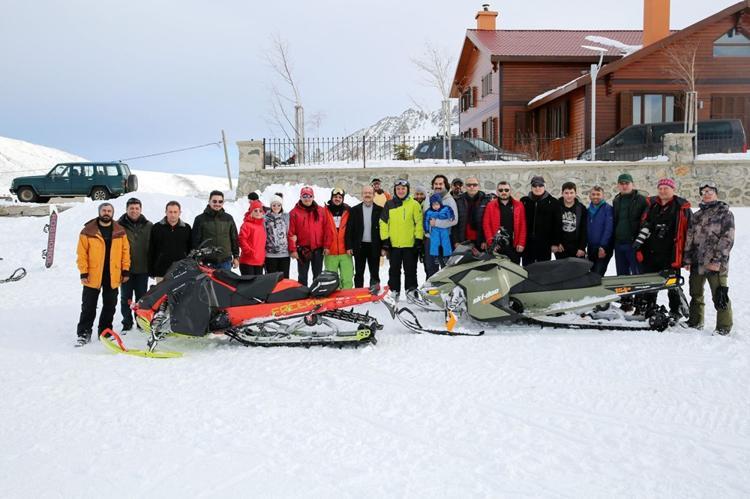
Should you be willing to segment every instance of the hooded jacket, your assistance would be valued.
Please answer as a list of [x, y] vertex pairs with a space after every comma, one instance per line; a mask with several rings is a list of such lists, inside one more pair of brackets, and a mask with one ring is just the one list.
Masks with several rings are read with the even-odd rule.
[[218, 255], [205, 259], [209, 262], [218, 263], [226, 261], [239, 256], [238, 234], [235, 222], [232, 216], [225, 212], [223, 208], [217, 211], [207, 206], [202, 214], [199, 215], [195, 218], [192, 230], [192, 248], [199, 248], [203, 242], [210, 240], [209, 245], [219, 247], [221, 250]]
[[116, 222], [112, 221], [112, 238], [109, 259], [109, 267], [110, 283], [102, 283], [105, 259], [106, 244], [98, 226], [98, 218], [87, 222], [80, 234], [77, 249], [77, 265], [81, 278], [87, 277], [89, 281], [85, 286], [91, 288], [98, 289], [107, 284], [113, 289], [118, 288], [122, 282], [122, 277], [129, 275], [130, 263], [130, 251], [128, 239], [124, 228]]
[[190, 225], [180, 220], [173, 226], [168, 223], [166, 217], [152, 226], [149, 247], [149, 274], [153, 277], [163, 277], [171, 265], [175, 262], [186, 258], [191, 249], [191, 229]]
[[153, 224], [142, 215], [134, 222], [125, 213], [118, 219], [118, 223], [125, 229], [130, 247], [131, 264], [130, 271], [133, 274], [147, 274], [149, 271], [149, 251], [151, 231]]
[[648, 207], [644, 213], [642, 219], [641, 227], [649, 227], [650, 234], [636, 254], [639, 262], [647, 261], [664, 263], [663, 268], [671, 267], [678, 270], [682, 265], [688, 227], [692, 214], [689, 202], [683, 198], [675, 196], [669, 201], [665, 203], [657, 196], [647, 198]]
[[422, 224], [423, 218], [422, 209], [419, 203], [410, 197], [407, 190], [406, 198], [401, 199], [396, 196], [387, 202], [381, 213], [380, 224], [380, 233], [381, 241], [388, 240], [391, 248], [401, 248], [414, 247], [416, 240], [422, 240], [424, 237], [424, 232]]
[[525, 209], [527, 230], [527, 243], [531, 244], [532, 241], [543, 242], [543, 246], [549, 246], [558, 244], [559, 240], [561, 224], [560, 207], [559, 201], [546, 191], [543, 195], [538, 198], [531, 193], [521, 199]]
[[[327, 216], [323, 207], [314, 202], [309, 207], [303, 206], [301, 199], [290, 212], [289, 233], [289, 237], [288, 244], [290, 252], [296, 252], [298, 247], [302, 246], [314, 250], [323, 248], [328, 222]], [[296, 235], [296, 241], [292, 238]]]
[[720, 266], [720, 273], [727, 273], [730, 254], [735, 238], [735, 225], [734, 216], [725, 202], [718, 201], [711, 203], [701, 203], [698, 210], [692, 217], [689, 224], [685, 247], [685, 255], [683, 261], [684, 265], [691, 265], [691, 272], [706, 273], [705, 265], [713, 263]]
[[253, 201], [245, 215], [244, 220], [239, 233], [240, 259], [241, 264], [256, 266], [260, 266], [265, 263], [266, 251], [266, 241], [265, 218], [254, 218], [251, 216], [253, 209], [263, 207], [259, 201]]

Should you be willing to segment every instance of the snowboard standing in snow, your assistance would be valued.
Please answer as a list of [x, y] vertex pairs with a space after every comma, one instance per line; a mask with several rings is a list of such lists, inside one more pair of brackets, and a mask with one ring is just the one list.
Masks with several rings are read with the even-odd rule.
[[43, 250], [42, 255], [45, 260], [45, 267], [49, 268], [53, 265], [54, 255], [54, 251], [58, 214], [56, 208], [53, 204], [50, 208], [50, 216], [49, 223], [45, 225], [44, 230], [48, 235], [47, 248]]

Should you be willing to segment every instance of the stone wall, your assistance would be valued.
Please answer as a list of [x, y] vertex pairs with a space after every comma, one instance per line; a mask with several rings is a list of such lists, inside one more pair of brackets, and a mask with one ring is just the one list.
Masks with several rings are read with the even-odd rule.
[[[240, 160], [240, 176], [237, 195], [241, 197], [254, 190], [263, 190], [267, 185], [288, 183], [299, 184], [312, 184], [324, 187], [341, 187], [348, 193], [357, 196], [363, 186], [369, 184], [372, 178], [380, 178], [388, 191], [397, 178], [407, 178], [413, 185], [422, 184], [429, 190], [430, 181], [435, 174], [443, 174], [451, 180], [457, 177], [464, 179], [472, 175], [479, 178], [482, 191], [493, 192], [498, 181], [505, 180], [510, 183], [517, 198], [528, 192], [530, 179], [535, 175], [543, 175], [547, 184], [547, 190], [559, 196], [561, 185], [567, 181], [575, 182], [582, 198], [593, 185], [602, 185], [610, 200], [616, 193], [616, 183], [619, 173], [628, 172], [633, 176], [636, 188], [646, 194], [655, 195], [657, 179], [667, 176], [674, 178], [677, 184], [677, 193], [696, 205], [699, 200], [698, 189], [701, 182], [713, 179], [718, 185], [720, 198], [735, 206], [750, 206], [750, 160], [702, 161], [691, 164], [676, 165], [667, 161], [651, 162], [609, 162], [529, 163], [521, 165], [439, 166], [429, 167], [422, 163], [417, 166], [410, 162], [403, 162], [404, 166], [368, 168], [304, 168], [284, 167], [272, 169], [262, 169], [262, 160], [258, 169], [255, 165], [242, 165], [243, 152], [241, 147]], [[262, 152], [256, 155], [262, 159]]]

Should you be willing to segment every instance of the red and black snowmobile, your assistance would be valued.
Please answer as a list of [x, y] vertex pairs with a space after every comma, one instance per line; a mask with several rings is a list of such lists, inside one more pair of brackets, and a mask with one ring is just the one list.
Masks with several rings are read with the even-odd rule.
[[[338, 274], [323, 271], [308, 287], [277, 273], [254, 276], [240, 276], [230, 271], [210, 268], [201, 264], [201, 259], [210, 255], [214, 248], [205, 248], [193, 252], [191, 256], [174, 264], [160, 283], [154, 286], [133, 307], [137, 323], [149, 335], [147, 356], [162, 356], [155, 349], [159, 341], [170, 335], [200, 337], [216, 334], [224, 335], [246, 346], [267, 346], [356, 345], [375, 342], [375, 332], [383, 328], [373, 316], [352, 311], [353, 306], [381, 301], [389, 290], [359, 288], [339, 291]], [[109, 348], [135, 354], [139, 351], [126, 350], [115, 333], [103, 338]], [[346, 331], [339, 328], [339, 323], [349, 323], [357, 326]]]

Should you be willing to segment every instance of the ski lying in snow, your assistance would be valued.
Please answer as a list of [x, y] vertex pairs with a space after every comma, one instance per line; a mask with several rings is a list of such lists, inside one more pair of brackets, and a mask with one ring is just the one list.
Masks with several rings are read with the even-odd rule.
[[110, 329], [105, 329], [99, 337], [100, 342], [108, 349], [115, 353], [148, 358], [175, 358], [182, 357], [182, 353], [170, 351], [161, 351], [135, 350], [126, 348], [123, 343], [119, 335]]
[[25, 277], [27, 273], [24, 267], [19, 267], [7, 278], [0, 280], [0, 284], [18, 281]]
[[230, 338], [246, 346], [263, 346], [267, 347], [280, 346], [301, 346], [305, 347], [316, 346], [352, 346], [356, 347], [363, 344], [376, 344], [375, 331], [365, 328], [350, 332], [311, 334], [278, 333], [266, 334], [251, 333], [243, 332], [241, 327], [233, 330], [227, 330], [223, 333]]
[[47, 248], [42, 252], [42, 256], [45, 261], [45, 267], [49, 268], [53, 265], [57, 223], [58, 215], [55, 205], [50, 205], [50, 216], [49, 223], [44, 226], [44, 232], [48, 234]]
[[[445, 336], [471, 336], [473, 337], [485, 335], [483, 330], [475, 332], [452, 331], [448, 329], [427, 328], [422, 325], [414, 312], [410, 308], [404, 307], [392, 312], [392, 313], [403, 325], [412, 331], [418, 333], [426, 333]], [[402, 316], [407, 313], [410, 317], [410, 318]]]

